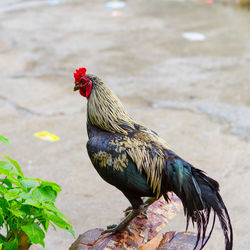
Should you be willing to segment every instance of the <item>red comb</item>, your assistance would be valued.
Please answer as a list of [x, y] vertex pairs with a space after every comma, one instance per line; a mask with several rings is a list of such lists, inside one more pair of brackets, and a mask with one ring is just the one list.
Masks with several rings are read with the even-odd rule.
[[78, 68], [80, 69], [76, 69], [76, 73], [74, 73], [75, 83], [78, 83], [80, 81], [81, 77], [85, 75], [86, 73], [86, 68]]

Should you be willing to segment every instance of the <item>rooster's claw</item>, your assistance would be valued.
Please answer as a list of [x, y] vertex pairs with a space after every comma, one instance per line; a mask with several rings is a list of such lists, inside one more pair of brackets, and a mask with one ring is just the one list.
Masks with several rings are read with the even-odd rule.
[[[120, 233], [118, 225], [113, 224], [113, 225], [108, 226], [107, 229], [102, 232], [101, 231], [101, 235], [108, 233], [110, 233], [114, 234], [119, 232]], [[134, 236], [134, 233], [127, 227], [128, 228], [124, 229], [124, 231], [126, 230], [130, 236]]]
[[112, 229], [116, 227], [118, 225], [116, 224], [111, 224], [113, 225], [109, 225], [108, 224], [107, 229]]

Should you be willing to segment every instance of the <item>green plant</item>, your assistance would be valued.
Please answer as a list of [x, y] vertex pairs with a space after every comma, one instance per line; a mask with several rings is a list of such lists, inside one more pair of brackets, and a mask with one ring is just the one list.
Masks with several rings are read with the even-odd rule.
[[[9, 161], [0, 161], [0, 249], [28, 249], [31, 244], [39, 244], [45, 247], [44, 238], [49, 226], [50, 225], [59, 227], [68, 231], [74, 236], [74, 232], [71, 223], [59, 209], [54, 205], [57, 195], [62, 190], [58, 184], [36, 178], [29, 178], [25, 177], [18, 163], [14, 160], [6, 156], [3, 156]], [[0, 135], [0, 141], [6, 144], [9, 144], [8, 139]]]

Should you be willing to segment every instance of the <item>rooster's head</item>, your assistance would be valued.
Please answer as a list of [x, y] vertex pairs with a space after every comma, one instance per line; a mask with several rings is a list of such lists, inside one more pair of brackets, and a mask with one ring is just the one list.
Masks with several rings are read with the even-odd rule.
[[92, 82], [90, 78], [86, 75], [86, 68], [80, 68], [75, 70], [77, 71], [74, 73], [75, 83], [74, 91], [79, 90], [80, 94], [85, 97], [88, 98], [91, 92], [92, 88]]

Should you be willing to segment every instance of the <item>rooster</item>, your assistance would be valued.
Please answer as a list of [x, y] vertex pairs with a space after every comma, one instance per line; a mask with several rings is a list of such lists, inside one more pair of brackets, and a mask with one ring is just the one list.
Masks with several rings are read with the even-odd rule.
[[[119, 99], [100, 78], [91, 74], [86, 74], [86, 68], [79, 68], [74, 74], [75, 82], [74, 91], [78, 90], [81, 95], [87, 98], [87, 130], [88, 134], [87, 151], [92, 163], [99, 174], [105, 181], [119, 189], [131, 203], [132, 207], [130, 212], [120, 224], [111, 226], [102, 233], [114, 233], [128, 230], [129, 222], [138, 215], [144, 213], [149, 205], [163, 195], [166, 201], [171, 201], [166, 192], [173, 192], [181, 199], [187, 219], [186, 231], [190, 220], [197, 225], [197, 240], [194, 249], [198, 247], [198, 241], [202, 240], [201, 250], [204, 247], [213, 230], [216, 216], [218, 216], [225, 238], [225, 250], [231, 250], [233, 243], [233, 233], [230, 218], [226, 207], [219, 193], [219, 184], [213, 179], [209, 177], [201, 170], [196, 168], [173, 152], [168, 146], [166, 142], [155, 132], [148, 128], [137, 123], [128, 115]], [[211, 210], [214, 210], [213, 224], [208, 237], [205, 241]], [[143, 203], [142, 197], [150, 197], [147, 201]]]

